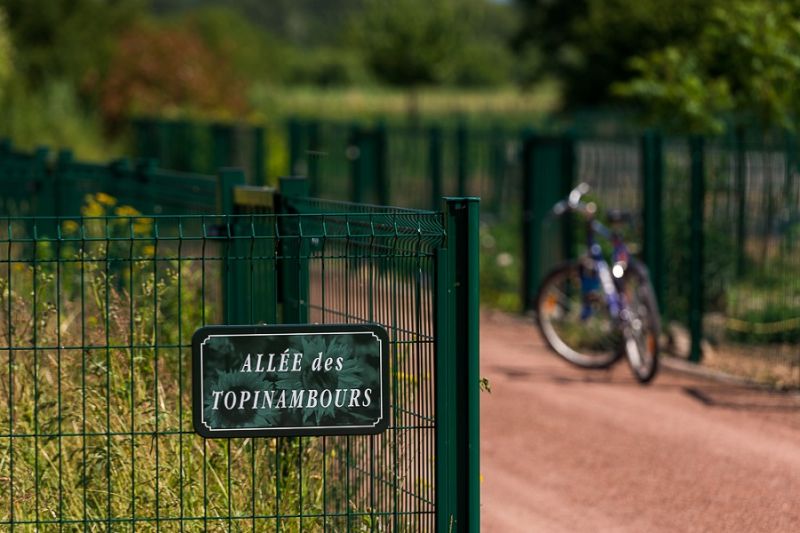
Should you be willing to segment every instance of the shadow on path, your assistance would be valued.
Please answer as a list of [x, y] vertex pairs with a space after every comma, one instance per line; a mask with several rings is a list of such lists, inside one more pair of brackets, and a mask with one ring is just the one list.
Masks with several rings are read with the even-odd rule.
[[795, 393], [771, 392], [727, 385], [711, 385], [707, 386], [690, 386], [684, 387], [684, 392], [704, 405], [711, 407], [743, 411], [780, 412], [796, 412], [800, 415], [800, 395]]

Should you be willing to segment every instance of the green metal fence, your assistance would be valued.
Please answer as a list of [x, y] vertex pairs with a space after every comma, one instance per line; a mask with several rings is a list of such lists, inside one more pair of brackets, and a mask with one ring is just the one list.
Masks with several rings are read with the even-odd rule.
[[155, 160], [163, 168], [184, 172], [211, 174], [221, 167], [235, 167], [243, 169], [248, 183], [261, 185], [265, 183], [265, 175], [267, 154], [266, 140], [267, 132], [264, 127], [245, 124], [223, 123], [207, 123], [195, 121], [158, 119], [150, 117], [138, 117], [131, 122], [133, 142], [133, 155], [139, 158]]
[[715, 355], [718, 365], [738, 373], [760, 359], [769, 363], [759, 371], [745, 370], [748, 374], [760, 373], [768, 380], [787, 386], [800, 385], [800, 301], [796, 282], [800, 277], [800, 254], [797, 249], [800, 195], [795, 138], [746, 140], [742, 135], [718, 138], [666, 138], [652, 132], [639, 137], [529, 136], [523, 152], [526, 216], [524, 287], [524, 301], [530, 302], [543, 273], [559, 259], [575, 254], [581, 243], [580, 227], [572, 220], [556, 221], [547, 214], [554, 202], [580, 180], [592, 184], [592, 195], [603, 209], [625, 208], [634, 215], [634, 225], [626, 234], [648, 263], [664, 317], [677, 326], [668, 332], [679, 345], [685, 336], [689, 346], [675, 346], [697, 362], [704, 352]]
[[724, 356], [767, 359], [778, 353], [786, 375], [776, 381], [800, 384], [800, 358], [797, 354], [800, 312], [795, 287], [800, 271], [794, 247], [798, 216], [797, 139], [793, 136], [752, 137], [740, 132], [708, 139], [663, 136], [657, 132], [638, 132], [631, 122], [624, 127], [609, 114], [609, 120], [590, 120], [591, 129], [577, 121], [577, 133], [559, 133], [570, 124], [551, 124], [535, 132], [454, 122], [449, 124], [399, 123], [352, 124], [313, 120], [290, 120], [286, 130], [287, 166], [293, 175], [308, 175], [312, 194], [325, 198], [435, 209], [441, 194], [476, 195], [482, 197], [481, 253], [481, 283], [485, 302], [508, 309], [528, 308], [544, 272], [558, 260], [576, 254], [582, 245], [582, 226], [569, 218], [559, 222], [548, 215], [548, 209], [578, 181], [588, 182], [600, 208], [631, 211], [634, 224], [622, 228], [630, 245], [649, 265], [659, 301], [679, 353], [686, 352], [682, 338], [689, 337], [690, 359], [699, 360], [702, 350]]
[[388, 203], [405, 207], [437, 209], [442, 195], [481, 196], [483, 217], [506, 218], [509, 207], [517, 212], [515, 204], [507, 205], [505, 201], [513, 199], [520, 182], [520, 167], [517, 155], [521, 145], [520, 132], [499, 127], [470, 127], [465, 124], [447, 126], [416, 124], [374, 124], [370, 125], [294, 119], [288, 122], [289, 154], [289, 174], [309, 177], [312, 193], [328, 198], [358, 202]]
[[[306, 197], [304, 180], [284, 180], [281, 191], [241, 186], [242, 173], [228, 173], [218, 199], [223, 215], [2, 218], [0, 227], [0, 395], [0, 526], [7, 531], [139, 530], [190, 531], [478, 531], [478, 371], [477, 200], [448, 199], [439, 211], [418, 211], [325, 201]], [[357, 323], [368, 321], [384, 324], [391, 338], [391, 423], [385, 434], [366, 436], [204, 440], [192, 432], [190, 386], [191, 335], [196, 328], [208, 323]]]
[[42, 148], [30, 153], [21, 152], [13, 149], [9, 140], [0, 142], [0, 207], [3, 213], [23, 216], [45, 211], [52, 205], [40, 205], [44, 199], [38, 194], [39, 188], [44, 186], [48, 179], [47, 150]]
[[121, 159], [107, 163], [90, 163], [76, 160], [67, 149], [52, 156], [43, 148], [31, 153], [14, 150], [8, 142], [0, 146], [0, 206], [4, 215], [31, 216], [75, 215], [85, 211], [86, 196], [101, 193], [110, 196], [116, 205], [125, 205], [147, 214], [212, 214], [221, 212], [222, 190], [228, 190], [233, 183], [243, 183], [245, 178], [241, 171], [221, 169], [210, 175], [176, 171], [157, 167], [154, 160], [133, 161]]

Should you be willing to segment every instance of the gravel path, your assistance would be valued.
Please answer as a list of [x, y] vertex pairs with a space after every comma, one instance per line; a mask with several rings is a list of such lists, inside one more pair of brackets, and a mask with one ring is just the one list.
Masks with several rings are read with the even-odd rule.
[[492, 393], [481, 396], [482, 532], [690, 532], [694, 531], [755, 532], [800, 532], [800, 395], [762, 392], [664, 370], [648, 388], [636, 384], [623, 360], [613, 371], [585, 371], [573, 367], [548, 351], [531, 323], [509, 315], [483, 313], [481, 325], [481, 373], [491, 381]]

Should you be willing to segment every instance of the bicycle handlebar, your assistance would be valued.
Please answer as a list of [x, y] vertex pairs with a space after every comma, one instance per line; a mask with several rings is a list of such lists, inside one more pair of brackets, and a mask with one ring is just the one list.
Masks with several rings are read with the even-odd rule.
[[567, 212], [578, 212], [591, 218], [596, 211], [596, 205], [592, 202], [586, 203], [581, 201], [581, 198], [590, 190], [590, 186], [586, 183], [582, 182], [575, 187], [569, 194], [567, 198], [556, 203], [552, 210], [553, 214], [560, 216]]

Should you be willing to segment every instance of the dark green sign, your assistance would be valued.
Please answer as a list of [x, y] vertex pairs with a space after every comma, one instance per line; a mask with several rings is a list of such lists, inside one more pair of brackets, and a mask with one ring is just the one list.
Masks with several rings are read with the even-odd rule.
[[193, 418], [195, 431], [203, 437], [233, 437], [376, 434], [387, 428], [389, 411], [388, 362], [388, 337], [381, 325], [206, 326], [196, 331], [192, 339], [193, 359]]

